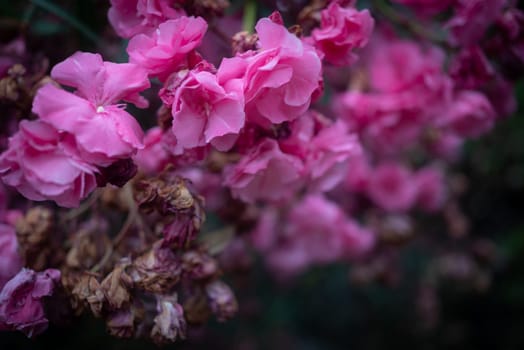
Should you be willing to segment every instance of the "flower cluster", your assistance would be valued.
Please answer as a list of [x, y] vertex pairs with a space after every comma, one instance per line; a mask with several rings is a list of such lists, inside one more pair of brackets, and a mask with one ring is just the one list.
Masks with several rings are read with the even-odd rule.
[[[146, 337], [160, 344], [186, 338], [189, 328], [214, 316], [221, 322], [233, 317], [239, 307], [232, 289], [220, 279], [223, 273], [249, 267], [253, 250], [260, 255], [271, 273], [282, 281], [306, 272], [311, 266], [343, 262], [355, 263], [354, 280], [385, 275], [394, 245], [414, 235], [414, 222], [421, 212], [442, 218], [458, 237], [468, 231], [458, 204], [461, 191], [452, 186], [448, 164], [458, 159], [463, 142], [487, 134], [498, 120], [514, 110], [511, 75], [501, 70], [498, 58], [523, 63], [523, 13], [505, 0], [466, 1], [398, 0], [387, 12], [380, 6], [359, 10], [353, 1], [312, 1], [297, 14], [274, 12], [230, 37], [219, 30], [227, 1], [113, 0], [107, 16], [117, 35], [128, 40], [126, 63], [105, 62], [99, 53], [77, 52], [53, 67], [48, 78], [39, 73], [29, 80], [21, 62], [0, 59], [0, 102], [21, 100], [0, 130], [8, 144], [1, 146], [0, 179], [30, 201], [50, 200], [70, 211], [48, 206], [22, 205], [16, 194], [0, 187], [0, 330], [20, 330], [30, 337], [44, 331], [48, 323], [44, 307], [51, 297], [66, 297], [69, 316], [87, 313], [104, 320], [110, 334], [120, 337]], [[142, 125], [154, 125], [154, 107], [157, 125], [144, 131], [138, 120], [126, 111], [127, 102], [147, 111]], [[225, 36], [230, 53], [223, 56], [210, 36]], [[390, 14], [404, 7], [414, 11], [418, 19], [406, 22], [402, 16]], [[225, 226], [217, 231], [203, 225], [207, 213]], [[412, 35], [400, 36], [395, 29], [402, 28]], [[24, 52], [14, 44], [5, 49]], [[445, 28], [446, 32], [432, 30], [432, 26]]]

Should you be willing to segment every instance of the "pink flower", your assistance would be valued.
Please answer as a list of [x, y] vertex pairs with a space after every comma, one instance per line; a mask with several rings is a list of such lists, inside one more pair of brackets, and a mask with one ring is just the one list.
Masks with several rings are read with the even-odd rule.
[[296, 119], [308, 109], [312, 100], [312, 96], [320, 87], [319, 83], [321, 79], [321, 61], [314, 49], [308, 45], [303, 43], [282, 25], [272, 22], [268, 17], [259, 20], [255, 28], [259, 38], [260, 49], [256, 52], [248, 52], [230, 59], [224, 59], [217, 73], [220, 82], [238, 78], [243, 79], [244, 92], [246, 107], [246, 118], [267, 128], [272, 123], [276, 124]]
[[507, 0], [458, 0], [455, 13], [453, 17], [446, 25], [450, 32], [450, 40], [453, 44], [458, 45], [467, 46], [476, 44], [482, 38], [489, 27], [500, 14]]
[[444, 59], [443, 53], [435, 48], [424, 49], [414, 42], [397, 40], [388, 40], [379, 37], [372, 43], [368, 63], [370, 92], [348, 91], [335, 99], [335, 110], [351, 129], [359, 132], [362, 142], [375, 153], [387, 155], [396, 154], [416, 144], [420, 140], [424, 130], [442, 114], [442, 110], [451, 102], [453, 82], [442, 70]]
[[77, 148], [73, 135], [66, 133], [59, 133], [47, 123], [37, 120], [20, 122], [20, 130], [10, 139], [9, 149], [0, 156], [0, 172], [3, 182], [14, 187], [26, 197], [32, 200], [53, 200], [61, 206], [70, 207], [78, 206], [80, 200], [84, 198], [97, 187], [95, 175], [97, 168], [85, 162]]
[[231, 189], [233, 196], [249, 203], [255, 202], [257, 200], [265, 200], [276, 201], [288, 198], [300, 184], [301, 176], [303, 169], [303, 164], [300, 159], [282, 152], [277, 142], [271, 139], [265, 139], [254, 148], [235, 165], [226, 170], [225, 179], [225, 185]]
[[330, 190], [340, 183], [345, 175], [349, 159], [360, 154], [362, 150], [356, 134], [349, 133], [345, 124], [339, 121], [330, 126], [323, 129], [311, 140], [310, 147], [306, 161], [306, 171], [310, 177], [312, 186], [317, 189], [324, 191]]
[[343, 8], [336, 2], [332, 2], [328, 7], [321, 12], [321, 23], [320, 28], [313, 30], [312, 37], [316, 48], [322, 52], [326, 61], [339, 66], [348, 65], [356, 61], [357, 57], [352, 51], [357, 48], [361, 48], [366, 45], [374, 27], [374, 21], [368, 10], [359, 11], [353, 8]]
[[16, 275], [23, 265], [22, 260], [18, 253], [18, 244], [15, 230], [11, 225], [0, 224], [0, 289], [14, 276]]
[[237, 84], [220, 85], [215, 75], [207, 71], [196, 69], [187, 72], [180, 85], [176, 88], [172, 108], [173, 121], [172, 130], [180, 147], [187, 148], [193, 148], [210, 144], [221, 151], [226, 151], [232, 147], [240, 130], [244, 125], [245, 119], [243, 98], [241, 85]]
[[258, 251], [263, 252], [268, 252], [276, 244], [279, 225], [278, 218], [278, 208], [269, 207], [264, 209], [258, 216], [257, 224], [253, 230], [250, 235], [251, 243]]
[[381, 92], [394, 92], [398, 93], [407, 92], [415, 92], [422, 89], [418, 96], [414, 96], [412, 103], [424, 103], [417, 100], [421, 97], [431, 97], [431, 94], [442, 94], [443, 90], [446, 86], [442, 80], [447, 80], [442, 69], [445, 57], [444, 53], [438, 48], [434, 46], [424, 47], [414, 41], [392, 39], [394, 40], [378, 37], [372, 48], [368, 63], [370, 78], [370, 84], [373, 90]]
[[[308, 183], [311, 189], [323, 191], [327, 191], [333, 188], [342, 181], [346, 173], [348, 159], [361, 153], [361, 148], [356, 135], [349, 133], [346, 125], [339, 120], [331, 125], [316, 125], [315, 117], [324, 118], [324, 124], [328, 123], [327, 119], [319, 114], [314, 112], [309, 112], [293, 122], [291, 129], [292, 133], [290, 137], [280, 142], [281, 149], [286, 153], [294, 155], [302, 159], [305, 163], [305, 172], [309, 179]], [[315, 136], [315, 129], [319, 129]]]
[[151, 174], [162, 171], [168, 163], [170, 156], [162, 142], [163, 138], [163, 132], [160, 127], [154, 127], [146, 132], [144, 139], [144, 148], [138, 151], [133, 158], [137, 165], [139, 170], [145, 173]]
[[128, 44], [127, 51], [130, 57], [130, 62], [138, 65], [144, 68], [150, 76], [158, 76], [160, 80], [164, 81], [169, 75], [184, 66], [187, 57], [190, 52], [200, 45], [207, 29], [207, 24], [205, 20], [200, 17], [188, 17], [184, 16], [173, 20], [169, 20], [161, 24], [155, 31], [148, 35], [144, 34], [140, 34], [132, 38]]
[[101, 166], [106, 166], [119, 159], [131, 157], [137, 150], [143, 147], [142, 143], [143, 133], [141, 127], [134, 118], [123, 109], [126, 105], [116, 104], [122, 100], [129, 101], [140, 107], [147, 107], [147, 101], [137, 94], [150, 86], [146, 72], [134, 64], [118, 64], [102, 61], [102, 57], [98, 54], [77, 52], [66, 60], [56, 65], [51, 72], [52, 77], [62, 84], [76, 88], [75, 94], [48, 84], [39, 89], [33, 104], [33, 112], [60, 131], [66, 131], [74, 135], [78, 146], [83, 151], [83, 159]]
[[369, 180], [371, 176], [372, 172], [371, 166], [369, 164], [367, 159], [364, 155], [360, 155], [362, 156], [355, 157], [350, 160], [348, 166], [348, 170], [346, 179], [345, 184], [349, 191], [360, 193], [367, 191], [369, 184]]
[[37, 273], [32, 270], [24, 268], [4, 286], [0, 294], [0, 330], [17, 330], [22, 332], [30, 338], [41, 333], [47, 329], [48, 321], [45, 316], [43, 302], [42, 298], [52, 295], [55, 287], [60, 282], [60, 271], [53, 269], [48, 269], [42, 272]]
[[493, 127], [496, 115], [490, 102], [481, 92], [465, 90], [459, 92], [452, 103], [437, 122], [440, 127], [450, 130], [462, 137], [476, 137], [480, 136], [488, 131]]
[[424, 211], [433, 212], [439, 210], [445, 202], [446, 192], [444, 181], [444, 176], [441, 171], [429, 167], [419, 170], [416, 174], [414, 179], [417, 187], [417, 203]]
[[430, 15], [437, 14], [445, 10], [452, 5], [455, 0], [395, 0], [393, 1], [411, 7], [419, 14], [424, 15]]
[[491, 80], [495, 76], [495, 71], [479, 46], [473, 46], [462, 49], [456, 57], [451, 61], [449, 70], [451, 76], [454, 80], [457, 87], [467, 89], [476, 89], [481, 87]]
[[171, 6], [177, 1], [173, 0], [111, 0], [111, 7], [108, 12], [108, 17], [109, 21], [119, 36], [124, 38], [128, 38], [141, 33], [148, 33], [157, 28], [159, 24], [169, 19], [177, 18], [184, 15], [184, 11], [180, 9], [175, 9]]
[[358, 257], [367, 252], [373, 247], [375, 239], [373, 233], [347, 218], [342, 210], [334, 203], [327, 200], [322, 195], [309, 195], [300, 202], [294, 206], [287, 218], [287, 223], [283, 230], [284, 243], [276, 247], [268, 252], [268, 263], [276, 273], [287, 275], [293, 275], [302, 271], [311, 264], [324, 264], [343, 259]]
[[415, 202], [417, 193], [415, 184], [412, 179], [412, 175], [410, 171], [401, 165], [396, 163], [381, 163], [373, 172], [369, 183], [368, 194], [375, 204], [387, 211], [407, 211], [412, 207]]

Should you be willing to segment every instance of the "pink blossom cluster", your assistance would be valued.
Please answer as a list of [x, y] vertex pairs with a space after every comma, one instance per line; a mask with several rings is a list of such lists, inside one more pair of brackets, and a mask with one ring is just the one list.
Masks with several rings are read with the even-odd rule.
[[51, 75], [54, 80], [75, 90], [70, 92], [52, 83], [47, 84], [38, 90], [33, 103], [33, 111], [39, 118], [35, 120], [21, 122], [17, 133], [9, 139], [9, 148], [0, 157], [0, 172], [4, 183], [14, 187], [26, 197], [32, 200], [53, 200], [61, 206], [74, 207], [97, 187], [97, 177], [103, 170], [120, 160], [132, 157], [138, 149], [143, 148], [143, 132], [137, 121], [124, 110], [125, 106], [121, 101], [128, 101], [140, 107], [146, 107], [149, 103], [138, 93], [150, 86], [146, 72], [136, 65], [128, 63], [122, 64], [104, 62], [99, 54], [78, 52], [53, 68]]
[[[418, 210], [438, 215], [448, 200], [447, 162], [459, 159], [462, 143], [488, 133], [499, 119], [515, 110], [511, 79], [501, 71], [496, 51], [509, 62], [524, 62], [524, 14], [504, 0], [395, 0], [392, 10], [410, 7], [419, 17], [416, 28], [402, 20], [376, 24], [369, 10], [358, 10], [353, 1], [314, 2], [307, 10], [298, 26], [287, 28], [279, 11], [257, 21], [252, 32], [240, 32], [226, 40], [232, 54], [213, 58], [203, 52], [219, 52], [208, 39], [219, 22], [197, 11], [185, 11], [196, 3], [177, 0], [111, 0], [108, 18], [117, 35], [128, 40], [129, 63], [105, 62], [100, 54], [77, 52], [51, 68], [50, 78], [35, 90], [31, 111], [10, 135], [7, 148], [0, 156], [0, 179], [31, 201], [51, 200], [63, 207], [77, 207], [92, 191], [109, 183], [120, 187], [133, 179], [151, 179], [139, 205], [131, 193], [126, 204], [116, 194], [103, 200], [130, 213], [126, 225], [142, 225], [137, 231], [165, 235], [161, 250], [176, 260], [171, 248], [192, 245], [205, 215], [187, 187], [170, 184], [178, 175], [191, 180], [190, 188], [205, 198], [207, 210], [216, 214], [236, 232], [228, 251], [237, 256], [245, 255], [249, 243], [263, 256], [266, 266], [281, 279], [300, 274], [311, 266], [365, 259], [382, 245], [376, 221], [396, 221], [410, 227], [410, 215]], [[43, 304], [59, 284], [60, 270], [32, 271], [22, 257], [14, 226], [20, 212], [8, 209], [6, 190], [0, 186], [0, 330], [19, 330], [32, 337], [48, 327]], [[153, 334], [172, 340], [185, 335], [184, 308], [175, 297], [157, 296], [157, 312]], [[237, 308], [231, 289], [218, 280], [205, 282], [211, 310], [227, 319]], [[144, 131], [138, 120], [125, 110], [128, 102], [142, 109], [157, 105], [157, 125]], [[112, 325], [133, 324], [131, 308], [110, 315]], [[146, 227], [150, 222], [136, 214], [140, 205], [157, 221], [158, 226]], [[397, 34], [396, 27], [412, 32], [410, 37]], [[0, 75], [9, 70], [0, 60]], [[205, 1], [197, 3], [203, 7], [217, 4]], [[491, 35], [494, 27], [504, 34]]]
[[326, 264], [361, 257], [370, 252], [375, 242], [375, 237], [372, 231], [364, 227], [354, 220], [347, 217], [343, 210], [335, 203], [330, 201], [320, 194], [311, 194], [302, 198], [287, 211], [277, 208], [273, 208], [263, 213], [256, 228], [251, 233], [251, 239], [255, 248], [265, 255], [268, 264], [278, 277], [286, 278], [298, 274], [314, 264]]
[[[497, 97], [488, 95], [487, 87], [500, 83], [500, 79], [493, 75], [493, 70], [480, 50], [460, 53], [452, 65], [453, 75], [449, 75], [444, 69], [444, 53], [436, 47], [420, 44], [416, 42], [381, 36], [370, 47], [367, 64], [362, 68], [367, 77], [367, 89], [356, 89], [347, 91], [337, 96], [334, 109], [336, 114], [350, 125], [351, 130], [359, 133], [366, 146], [374, 153], [381, 156], [397, 155], [416, 147], [426, 148], [427, 152], [450, 159], [456, 156], [464, 140], [481, 136], [491, 130], [499, 114], [493, 101]], [[485, 89], [479, 89], [479, 84], [485, 85]], [[477, 83], [479, 79], [485, 80]]]
[[419, 208], [425, 211], [434, 212], [442, 208], [446, 197], [446, 186], [443, 173], [435, 167], [426, 167], [414, 172], [400, 163], [385, 161], [373, 167], [364, 156], [351, 161], [350, 165], [353, 171], [348, 172], [345, 185], [349, 191], [366, 196], [378, 207], [388, 212], [404, 212], [414, 208]]

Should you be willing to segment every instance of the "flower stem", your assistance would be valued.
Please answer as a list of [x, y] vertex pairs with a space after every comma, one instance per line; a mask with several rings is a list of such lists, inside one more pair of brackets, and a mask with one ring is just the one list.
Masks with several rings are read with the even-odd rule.
[[243, 30], [252, 33], [253, 31], [256, 19], [257, 7], [256, 1], [252, 0], [247, 0], [244, 7], [243, 20]]
[[84, 24], [60, 7], [46, 0], [31, 0], [32, 3], [51, 13], [60, 18], [67, 23], [78, 30], [81, 33], [88, 39], [96, 44], [100, 41], [98, 36], [89, 28]]

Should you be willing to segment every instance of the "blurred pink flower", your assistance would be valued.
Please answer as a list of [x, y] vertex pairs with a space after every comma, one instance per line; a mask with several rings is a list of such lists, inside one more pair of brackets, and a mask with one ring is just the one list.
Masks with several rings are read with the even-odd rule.
[[362, 227], [352, 220], [346, 217], [343, 211], [334, 203], [327, 200], [321, 195], [308, 195], [293, 207], [287, 218], [287, 222], [282, 231], [283, 243], [268, 252], [268, 262], [270, 266], [278, 274], [287, 274], [291, 275], [299, 273], [311, 264], [324, 264], [333, 262], [341, 259], [356, 258], [369, 251], [374, 246], [375, 238], [372, 232]]
[[22, 260], [18, 253], [18, 244], [15, 230], [12, 226], [0, 223], [0, 289], [14, 276], [18, 273], [19, 270], [23, 267]]
[[257, 200], [264, 200], [277, 201], [289, 198], [301, 183], [301, 177], [304, 166], [301, 160], [294, 156], [283, 153], [276, 141], [271, 139], [265, 139], [255, 147], [236, 164], [228, 168], [225, 173], [225, 185], [231, 189], [233, 196], [247, 202], [251, 203]]
[[368, 194], [375, 204], [387, 211], [400, 212], [409, 210], [415, 202], [417, 193], [416, 185], [413, 181], [411, 172], [406, 168], [399, 164], [391, 162], [379, 164], [371, 174], [368, 190]]
[[162, 141], [163, 139], [163, 132], [160, 127], [154, 127], [147, 131], [144, 138], [144, 148], [137, 151], [137, 152], [133, 159], [137, 165], [139, 170], [145, 173], [150, 174], [162, 171], [168, 163], [170, 157]]
[[374, 21], [368, 10], [359, 11], [354, 8], [343, 8], [336, 2], [332, 2], [329, 6], [321, 12], [321, 21], [320, 28], [313, 29], [312, 37], [315, 47], [324, 55], [324, 59], [328, 62], [339, 66], [348, 65], [356, 61], [357, 57], [352, 51], [357, 48], [361, 48], [366, 45], [374, 27]]
[[159, 25], [157, 29], [150, 34], [139, 34], [133, 37], [128, 44], [127, 51], [130, 58], [130, 62], [138, 65], [144, 68], [150, 76], [158, 77], [162, 81], [166, 80], [168, 76], [186, 65], [186, 60], [189, 53], [201, 44], [202, 40], [207, 29], [207, 23], [202, 17], [188, 17], [184, 16], [179, 18], [167, 21]]
[[459, 136], [471, 138], [480, 136], [488, 131], [493, 127], [496, 117], [495, 112], [490, 102], [485, 95], [479, 92], [470, 90], [465, 90], [458, 92], [453, 102], [443, 114], [440, 118], [436, 120], [438, 126], [450, 130]]
[[182, 9], [176, 9], [171, 6], [177, 2], [177, 0], [110, 0], [111, 6], [108, 12], [108, 19], [118, 35], [124, 38], [128, 38], [141, 33], [147, 33], [151, 32], [157, 28], [159, 24], [169, 19], [177, 18], [185, 14]]
[[452, 44], [463, 46], [473, 45], [479, 42], [482, 38], [491, 24], [493, 24], [496, 19], [500, 14], [507, 0], [456, 0], [454, 16], [447, 22], [446, 26], [450, 33], [450, 40]]
[[444, 181], [444, 174], [440, 171], [434, 168], [427, 167], [420, 170], [415, 174], [414, 179], [417, 189], [417, 196], [416, 203], [424, 210], [430, 212], [434, 212], [442, 208], [446, 197], [446, 189]]

